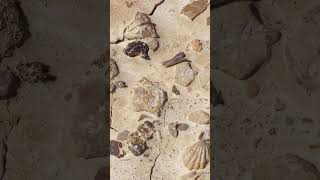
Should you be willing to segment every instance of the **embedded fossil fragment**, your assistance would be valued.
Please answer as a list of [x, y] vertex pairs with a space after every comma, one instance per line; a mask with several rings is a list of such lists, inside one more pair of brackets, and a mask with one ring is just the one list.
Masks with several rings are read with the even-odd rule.
[[1, 70], [0, 73], [0, 100], [5, 99], [7, 99], [15, 97], [17, 95], [17, 91], [20, 85], [20, 81], [18, 77], [13, 73], [9, 71], [3, 70]]
[[204, 169], [210, 160], [209, 147], [209, 145], [203, 140], [199, 139], [199, 141], [194, 144], [186, 149], [183, 155], [183, 163], [189, 170], [193, 170]]
[[139, 135], [140, 134], [136, 131], [131, 133], [130, 133], [127, 138], [127, 142], [129, 150], [136, 156], [142, 155], [146, 149], [147, 148], [146, 143]]
[[145, 121], [144, 123], [138, 126], [137, 131], [138, 132], [140, 137], [144, 140], [146, 141], [147, 140], [151, 139], [153, 135], [154, 131], [155, 133], [154, 126], [150, 121]]
[[159, 37], [156, 32], [155, 25], [156, 24], [153, 24], [147, 14], [146, 14], [139, 12], [138, 11], [133, 22], [131, 22], [131, 24], [125, 28], [124, 33], [124, 37], [129, 40], [141, 39], [148, 38], [157, 38]]
[[115, 78], [113, 77], [116, 77], [119, 73], [119, 69], [115, 60], [111, 59], [110, 60], [110, 78], [111, 80]]
[[185, 56], [186, 56], [184, 52], [181, 52], [177, 54], [172, 58], [166, 61], [162, 62], [162, 65], [166, 67], [170, 67], [174, 65], [178, 64], [182, 62], [189, 62], [186, 58], [185, 60]]
[[183, 7], [183, 8], [180, 13], [180, 14], [184, 14], [186, 16], [191, 20], [193, 20], [200, 14], [205, 11], [208, 5], [208, 0], [193, 0], [192, 2]]
[[146, 111], [153, 114], [157, 116], [160, 116], [161, 111], [164, 105], [167, 100], [167, 95], [165, 91], [154, 85], [147, 83], [145, 83], [145, 85], [140, 86], [134, 89], [133, 104], [134, 110], [138, 112], [142, 111]]
[[196, 70], [194, 70], [190, 64], [190, 63], [185, 62], [178, 65], [177, 64], [175, 75], [175, 82], [181, 85], [186, 87], [188, 86], [194, 81], [195, 77], [198, 73]]
[[125, 154], [125, 152], [123, 150], [122, 143], [117, 141], [111, 140], [110, 143], [110, 154], [115, 156], [119, 158], [123, 157]]
[[36, 61], [32, 62], [24, 63], [19, 63], [16, 67], [17, 72], [21, 79], [30, 83], [34, 83], [43, 82], [43, 83], [55, 81], [56, 80], [56, 76], [52, 75], [50, 72], [50, 66], [40, 62]]
[[149, 48], [147, 44], [141, 41], [134, 41], [130, 43], [129, 43], [125, 49], [123, 51], [127, 56], [132, 57], [139, 56], [139, 55], [143, 58], [147, 60], [150, 60], [150, 58], [148, 54], [149, 50]]
[[189, 125], [185, 123], [180, 123], [177, 125], [177, 129], [180, 131], [184, 131], [188, 129], [189, 127]]
[[210, 122], [210, 117], [208, 113], [202, 110], [198, 110], [198, 111], [191, 112], [188, 117], [190, 121], [191, 121], [198, 124], [209, 124]]
[[127, 142], [129, 150], [136, 156], [138, 156], [144, 153], [144, 152], [147, 148], [146, 141], [152, 138], [154, 132], [156, 132], [154, 129], [154, 125], [149, 121], [145, 121], [144, 123], [138, 126], [137, 130], [131, 133], [127, 136]]
[[169, 134], [174, 137], [177, 138], [178, 136], [177, 123], [175, 122], [171, 123], [169, 123], [168, 128]]

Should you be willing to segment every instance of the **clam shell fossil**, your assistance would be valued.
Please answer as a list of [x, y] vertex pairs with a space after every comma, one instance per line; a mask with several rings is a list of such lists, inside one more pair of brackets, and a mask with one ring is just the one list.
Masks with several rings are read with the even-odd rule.
[[189, 170], [193, 170], [204, 169], [210, 160], [209, 147], [209, 146], [205, 141], [201, 140], [200, 140], [193, 145], [187, 148], [184, 154], [183, 155], [183, 163]]

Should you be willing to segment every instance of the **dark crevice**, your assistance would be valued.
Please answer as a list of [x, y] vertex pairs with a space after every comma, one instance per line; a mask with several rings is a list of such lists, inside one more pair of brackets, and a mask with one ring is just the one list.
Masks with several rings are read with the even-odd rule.
[[162, 153], [159, 153], [154, 160], [153, 165], [151, 168], [149, 178], [149, 180], [153, 180], [152, 179], [153, 170], [156, 164], [156, 162], [158, 158], [161, 154]]
[[147, 14], [151, 16], [152, 16], [159, 5], [160, 5], [165, 1], [163, 0], [159, 3], [157, 4], [156, 4], [150, 14]]

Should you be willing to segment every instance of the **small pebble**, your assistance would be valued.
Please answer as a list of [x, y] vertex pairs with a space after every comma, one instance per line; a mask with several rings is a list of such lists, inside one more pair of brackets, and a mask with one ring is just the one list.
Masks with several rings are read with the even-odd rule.
[[202, 44], [200, 40], [196, 39], [195, 39], [191, 41], [191, 45], [193, 50], [199, 52], [202, 50]]
[[210, 122], [210, 117], [208, 113], [202, 110], [197, 110], [199, 111], [195, 111], [190, 113], [188, 119], [189, 117], [189, 120], [195, 123], [200, 124], [209, 124]]
[[184, 131], [188, 129], [189, 127], [189, 125], [185, 123], [180, 123], [177, 125], [177, 129], [180, 131]]

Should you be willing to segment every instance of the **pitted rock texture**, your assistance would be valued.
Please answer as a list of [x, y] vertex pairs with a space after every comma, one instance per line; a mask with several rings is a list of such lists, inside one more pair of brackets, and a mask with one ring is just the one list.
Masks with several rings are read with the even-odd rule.
[[157, 116], [160, 116], [162, 108], [167, 100], [167, 93], [161, 89], [153, 85], [143, 85], [134, 89], [133, 103], [134, 109], [134, 110], [138, 112], [142, 111], [146, 111], [153, 114]]
[[0, 60], [4, 57], [6, 57], [11, 56], [15, 48], [20, 47], [24, 42], [30, 35], [28, 27], [28, 23], [26, 18], [18, 3], [14, 0], [1, 0], [0, 3]]

